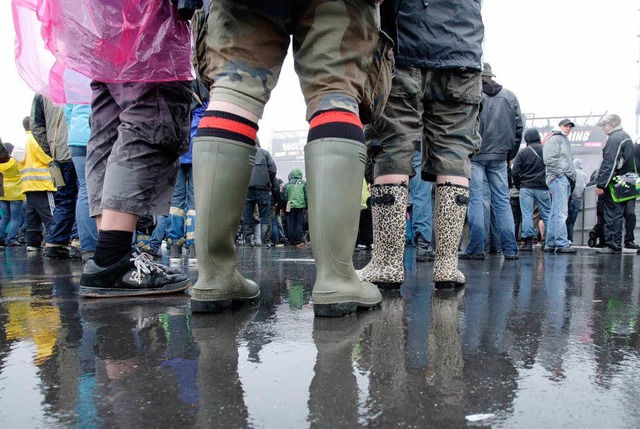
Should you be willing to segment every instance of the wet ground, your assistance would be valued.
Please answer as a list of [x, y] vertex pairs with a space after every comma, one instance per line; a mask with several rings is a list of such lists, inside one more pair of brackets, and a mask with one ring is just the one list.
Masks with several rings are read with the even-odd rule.
[[[7, 248], [0, 255], [0, 428], [60, 427], [205, 427], [244, 428], [463, 427], [474, 424], [467, 420], [482, 413], [490, 416], [474, 425], [500, 428], [523, 427], [640, 428], [640, 255], [601, 256], [582, 248], [577, 255], [549, 255], [537, 250], [513, 262], [494, 255], [483, 261], [460, 261], [469, 283], [461, 294], [442, 294], [432, 291], [431, 262], [415, 264], [414, 249], [408, 247], [405, 258], [407, 280], [400, 291], [384, 291], [382, 308], [341, 319], [314, 319], [310, 298], [315, 271], [310, 249], [238, 249], [240, 271], [261, 284], [261, 304], [220, 315], [191, 315], [188, 295], [138, 299], [102, 300], [78, 299], [77, 292], [82, 263], [73, 261], [50, 261], [40, 255], [27, 255], [22, 248]], [[371, 255], [362, 251], [355, 254], [356, 266], [361, 268]]]

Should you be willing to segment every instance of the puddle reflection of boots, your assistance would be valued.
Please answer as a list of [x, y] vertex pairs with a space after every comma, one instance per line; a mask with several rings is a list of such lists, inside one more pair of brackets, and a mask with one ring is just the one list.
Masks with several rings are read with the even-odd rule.
[[200, 406], [198, 411], [196, 427], [246, 428], [250, 426], [248, 422], [248, 410], [244, 401], [244, 390], [238, 372], [238, 345], [240, 335], [255, 316], [257, 309], [253, 308], [244, 308], [237, 312], [228, 312], [216, 315], [200, 315], [192, 319], [192, 331], [199, 348], [198, 380], [197, 384], [200, 395]]
[[446, 404], [451, 405], [456, 404], [460, 406], [464, 396], [464, 383], [461, 378], [464, 366], [459, 326], [459, 313], [458, 308], [459, 300], [464, 294], [464, 290], [459, 290], [455, 292], [445, 291], [435, 291], [432, 300], [432, 320], [428, 346], [429, 350], [430, 373], [428, 378], [442, 395], [441, 400]]
[[358, 427], [358, 387], [353, 365], [354, 360], [358, 358], [363, 330], [374, 321], [371, 313], [360, 313], [355, 316], [344, 318], [315, 318], [314, 323], [313, 339], [317, 349], [317, 355], [313, 378], [309, 388], [309, 415], [308, 419], [311, 428], [317, 428]]

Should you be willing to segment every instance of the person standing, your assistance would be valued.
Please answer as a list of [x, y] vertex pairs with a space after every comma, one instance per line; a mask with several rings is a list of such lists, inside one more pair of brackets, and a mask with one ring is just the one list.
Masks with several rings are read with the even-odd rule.
[[[0, 141], [0, 173], [3, 177], [3, 181], [2, 185], [3, 194], [0, 198], [0, 208], [2, 212], [2, 218], [0, 221], [0, 247], [18, 245], [18, 231], [22, 223], [22, 207], [25, 197], [21, 189], [20, 184], [21, 180], [17, 161], [10, 154], [10, 150], [6, 147], [10, 144], [5, 144]], [[9, 229], [7, 233], [7, 226]]]
[[47, 235], [44, 256], [53, 259], [70, 259], [69, 245], [76, 216], [76, 202], [78, 194], [78, 187], [77, 176], [68, 145], [68, 129], [63, 108], [55, 105], [51, 100], [37, 93], [33, 100], [31, 116], [31, 128], [33, 136], [43, 149], [52, 159], [54, 169], [60, 172], [59, 178], [53, 175], [54, 183], [57, 189], [55, 196], [55, 206], [53, 212], [53, 219]]
[[435, 198], [434, 223], [436, 251], [433, 272], [435, 287], [439, 289], [461, 287], [467, 281], [458, 268], [457, 252], [467, 209], [471, 171], [469, 157], [479, 149], [478, 117], [481, 98], [482, 45], [484, 30], [479, 2], [453, 2], [442, 0], [426, 2], [393, 0], [381, 3], [383, 28], [394, 41], [396, 67], [388, 102], [381, 117], [367, 126], [368, 156], [373, 162], [372, 206], [374, 246], [372, 259], [358, 274], [361, 280], [377, 283], [380, 287], [398, 288], [404, 280], [404, 248], [409, 177], [417, 174], [411, 162], [417, 142], [421, 142], [422, 159], [419, 173], [423, 179], [435, 183]]
[[210, 103], [199, 127], [193, 150], [196, 209], [200, 217], [195, 230], [199, 277], [191, 292], [191, 308], [194, 313], [217, 313], [230, 308], [233, 302], [250, 302], [260, 295], [258, 284], [244, 278], [238, 271], [233, 241], [247, 193], [256, 147], [258, 124], [270, 95], [278, 80], [282, 65], [293, 38], [293, 59], [307, 107], [306, 117], [310, 124], [305, 154], [309, 208], [309, 229], [316, 266], [316, 278], [312, 293], [315, 316], [338, 317], [355, 312], [360, 307], [375, 307], [383, 297], [374, 285], [358, 280], [352, 260], [358, 228], [361, 189], [366, 159], [365, 142], [360, 113], [366, 113], [359, 106], [364, 99], [367, 72], [374, 60], [374, 52], [380, 38], [378, 2], [374, 0], [324, 1], [297, 1], [243, 2], [219, 0], [212, 3], [207, 22], [206, 49], [207, 64], [206, 75], [212, 82]]
[[257, 205], [260, 220], [260, 237], [261, 246], [265, 247], [269, 247], [269, 231], [271, 223], [271, 190], [276, 177], [277, 169], [274, 161], [268, 151], [259, 146], [259, 144], [256, 140], [256, 146], [257, 150], [251, 176], [247, 195], [243, 209], [242, 220], [244, 236], [247, 242], [252, 242], [249, 238], [253, 234], [254, 226], [254, 207]]
[[482, 74], [482, 109], [480, 113], [480, 133], [482, 137], [482, 145], [480, 151], [474, 155], [471, 161], [472, 172], [469, 207], [467, 212], [469, 228], [469, 241], [465, 252], [460, 255], [466, 259], [484, 259], [487, 222], [483, 205], [486, 189], [484, 182], [486, 177], [491, 204], [489, 209], [496, 217], [495, 226], [499, 232], [499, 245], [506, 260], [518, 259], [518, 249], [514, 231], [515, 227], [510, 207], [507, 162], [511, 154], [517, 151], [522, 138], [523, 124], [518, 99], [513, 93], [496, 82], [489, 63], [484, 63]]
[[538, 129], [530, 129], [525, 132], [525, 141], [527, 146], [519, 151], [513, 162], [512, 175], [514, 183], [520, 190], [520, 203], [522, 223], [522, 237], [523, 243], [521, 251], [532, 251], [534, 232], [533, 218], [534, 214], [534, 203], [536, 204], [543, 222], [547, 225], [551, 204], [551, 200], [548, 187], [545, 178], [545, 165], [543, 161], [543, 147]]
[[575, 185], [570, 197], [568, 215], [566, 223], [567, 225], [567, 232], [569, 241], [573, 242], [573, 236], [574, 226], [582, 206], [582, 198], [589, 179], [583, 168], [582, 160], [578, 158], [573, 160], [576, 173], [576, 180]]
[[[603, 210], [605, 247], [596, 249], [596, 253], [603, 254], [621, 253], [622, 247], [623, 207], [629, 206], [626, 210], [635, 210], [635, 200], [618, 203], [614, 201], [608, 187], [615, 175], [621, 175], [632, 172], [636, 169], [634, 161], [633, 143], [628, 133], [624, 131], [621, 125], [621, 118], [616, 114], [608, 114], [596, 124], [602, 127], [603, 131], [608, 137], [602, 151], [603, 157], [596, 180], [596, 194], [603, 197], [604, 212]], [[627, 228], [636, 226], [627, 224]]]
[[303, 226], [308, 203], [307, 188], [306, 183], [303, 179], [303, 172], [298, 168], [294, 168], [289, 175], [289, 182], [284, 186], [283, 195], [286, 202], [285, 209], [285, 214], [288, 240], [290, 245], [301, 247], [305, 246], [303, 235]]
[[572, 247], [568, 237], [566, 223], [568, 212], [569, 197], [576, 179], [576, 173], [572, 158], [572, 154], [568, 136], [575, 125], [570, 119], [563, 119], [558, 123], [558, 128], [554, 128], [543, 146], [543, 159], [545, 166], [545, 179], [552, 196], [551, 208], [548, 223], [546, 227], [546, 239], [545, 252], [572, 254], [578, 252]]

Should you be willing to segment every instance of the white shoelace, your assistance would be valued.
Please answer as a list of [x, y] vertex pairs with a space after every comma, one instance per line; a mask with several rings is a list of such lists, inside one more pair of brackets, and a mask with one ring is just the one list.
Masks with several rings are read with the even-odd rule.
[[134, 264], [137, 270], [136, 277], [130, 276], [141, 285], [144, 275], [149, 274], [157, 269], [157, 268], [151, 256], [145, 253], [141, 252], [142, 253], [133, 253], [131, 260]]

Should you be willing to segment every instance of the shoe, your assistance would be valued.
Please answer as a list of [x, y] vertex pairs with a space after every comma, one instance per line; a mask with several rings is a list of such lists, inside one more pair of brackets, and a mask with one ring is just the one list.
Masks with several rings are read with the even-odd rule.
[[303, 243], [296, 244], [295, 247], [302, 249], [304, 249], [306, 247], [306, 243], [302, 242]]
[[6, 243], [6, 247], [19, 247], [24, 245], [16, 241], [12, 241], [14, 242], [8, 242]]
[[375, 247], [371, 260], [363, 269], [356, 271], [360, 281], [372, 283], [383, 289], [398, 289], [404, 281], [404, 248], [406, 225], [406, 208], [408, 196], [408, 185], [404, 182], [396, 184], [379, 184], [371, 186], [372, 219], [373, 227], [373, 240]]
[[6, 244], [4, 240], [0, 240], [0, 248], [2, 248], [6, 247]]
[[27, 246], [26, 249], [27, 252], [35, 252], [43, 250], [43, 249], [41, 245], [39, 246]]
[[587, 243], [589, 247], [596, 247], [597, 238], [597, 234], [596, 231], [592, 230], [589, 231], [589, 236], [588, 241]]
[[621, 249], [617, 248], [603, 247], [605, 248], [600, 248], [596, 249], [596, 254], [621, 254]]
[[[320, 317], [340, 317], [354, 313], [360, 308], [377, 308], [382, 300], [382, 294], [374, 284], [360, 280], [353, 265], [353, 251], [356, 242], [359, 223], [360, 208], [358, 204], [362, 190], [365, 166], [367, 157], [365, 145], [352, 140], [336, 138], [324, 138], [309, 142], [304, 148], [307, 179], [309, 230], [316, 267], [316, 278], [312, 292], [314, 315]], [[401, 237], [401, 244], [405, 240]]]
[[632, 241], [630, 242], [626, 242], [624, 247], [627, 249], [633, 249], [637, 250], [640, 249], [640, 246], [636, 244]]
[[517, 260], [519, 259], [519, 255], [517, 254], [505, 254], [504, 257], [505, 260]]
[[161, 258], [162, 256], [160, 249], [155, 249], [151, 247], [147, 244], [139, 244], [135, 247], [137, 248], [139, 252], [148, 254], [149, 255], [153, 258]]
[[218, 137], [195, 137], [193, 148], [193, 182], [200, 184], [194, 188], [198, 218], [195, 227], [198, 279], [191, 291], [191, 309], [193, 313], [218, 313], [231, 309], [232, 304], [253, 303], [260, 295], [260, 289], [256, 283], [243, 277], [237, 270], [236, 252], [233, 244], [248, 190], [256, 148], [246, 144]]
[[556, 251], [556, 247], [550, 247], [545, 245], [545, 247], [543, 249], [544, 252], [547, 253], [555, 253]]
[[555, 252], [556, 254], [560, 253], [561, 254], [573, 254], [577, 253], [577, 249], [576, 249], [570, 245], [565, 247], [559, 247], [561, 248], [556, 247]]
[[279, 243], [274, 246], [277, 248], [282, 248], [284, 247], [284, 243]]
[[532, 238], [524, 238], [522, 245], [520, 247], [520, 251], [522, 251], [531, 252], [533, 249]]
[[430, 242], [422, 238], [419, 234], [416, 238], [416, 260], [420, 262], [434, 260], [435, 256], [435, 253], [432, 247]]
[[467, 254], [463, 251], [458, 253], [458, 257], [459, 259], [468, 260], [484, 260], [485, 258], [486, 257], [484, 253], [472, 254]]
[[118, 262], [108, 267], [99, 267], [92, 258], [85, 265], [80, 281], [79, 295], [84, 297], [103, 298], [137, 296], [174, 293], [182, 291], [190, 286], [189, 278], [183, 274], [171, 274], [164, 266], [154, 263], [152, 258], [147, 254], [138, 252], [137, 249], [133, 249]]
[[[433, 270], [433, 280], [437, 290], [453, 289], [464, 286], [466, 281], [464, 274], [458, 270], [458, 248], [468, 207], [469, 197], [469, 187], [446, 183], [436, 185], [435, 224], [436, 240], [437, 244]], [[484, 254], [470, 256], [474, 259], [484, 259]]]
[[[69, 249], [69, 259], [76, 260], [82, 260], [82, 253], [80, 249], [81, 248], [71, 246]], [[45, 257], [46, 255], [46, 249], [45, 251]]]
[[197, 262], [196, 249], [194, 244], [188, 246], [188, 266], [192, 268], [197, 266]]

